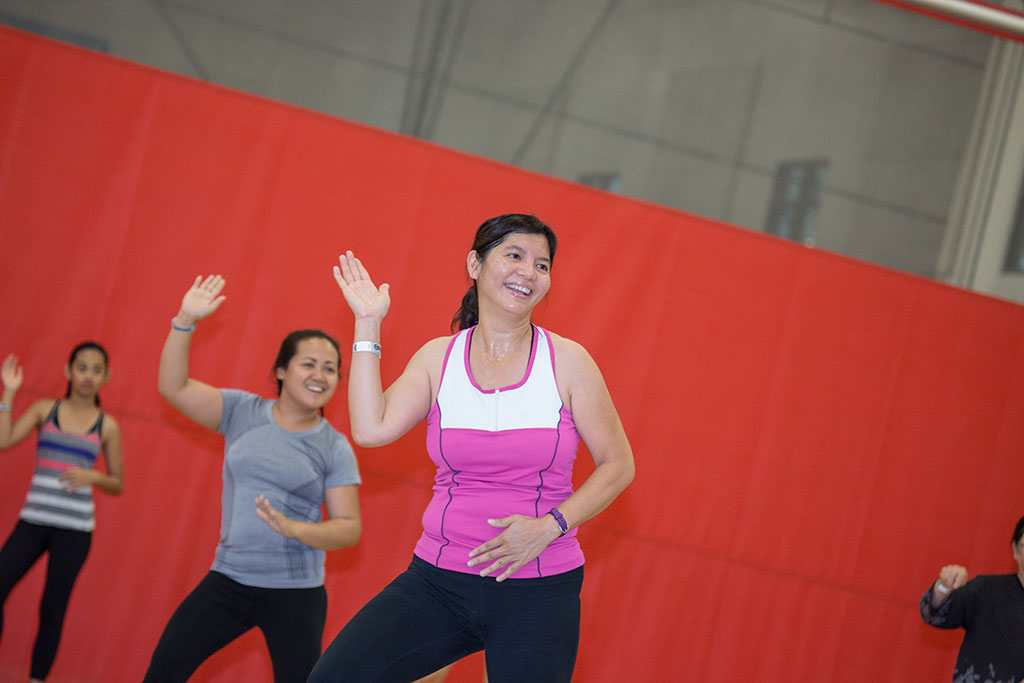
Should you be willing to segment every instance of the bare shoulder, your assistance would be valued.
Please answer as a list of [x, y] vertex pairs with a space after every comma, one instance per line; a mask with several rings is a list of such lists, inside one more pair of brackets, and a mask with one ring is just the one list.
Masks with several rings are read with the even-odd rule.
[[32, 403], [26, 411], [26, 413], [32, 416], [36, 425], [41, 425], [57, 403], [56, 399], [44, 398], [46, 399], [39, 399]]
[[591, 392], [596, 388], [604, 388], [604, 380], [596, 363], [584, 346], [568, 338], [549, 332], [554, 355], [556, 382], [563, 400], [573, 406], [575, 396]]
[[427, 381], [432, 401], [439, 383], [444, 361], [452, 336], [433, 338], [420, 347], [408, 362], [402, 377], [408, 381], [416, 381], [418, 377]]
[[120, 426], [117, 420], [113, 416], [108, 413], [104, 413], [104, 417], [103, 424], [101, 429], [103, 437], [115, 436], [120, 434]]
[[556, 369], [560, 375], [564, 372], [577, 373], [596, 372], [598, 367], [591, 356], [584, 346], [575, 341], [552, 332], [548, 331], [554, 353]]
[[428, 369], [436, 367], [440, 367], [451, 341], [454, 336], [445, 336], [432, 339], [419, 348], [410, 361], [410, 367], [414, 363]]

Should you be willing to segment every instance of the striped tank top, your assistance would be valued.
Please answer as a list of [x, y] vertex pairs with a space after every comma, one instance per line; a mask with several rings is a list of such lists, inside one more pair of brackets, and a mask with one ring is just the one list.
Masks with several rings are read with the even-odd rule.
[[61, 430], [57, 418], [59, 399], [38, 431], [38, 442], [35, 468], [28, 494], [20, 515], [21, 520], [31, 523], [78, 531], [91, 531], [95, 528], [94, 507], [91, 485], [68, 491], [60, 482], [58, 478], [61, 473], [73, 467], [92, 469], [102, 448], [100, 436], [104, 416], [102, 412], [93, 427], [85, 434], [70, 434]]

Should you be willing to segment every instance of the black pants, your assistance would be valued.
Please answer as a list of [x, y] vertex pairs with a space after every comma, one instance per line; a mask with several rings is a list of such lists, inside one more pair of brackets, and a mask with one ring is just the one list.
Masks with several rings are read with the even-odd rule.
[[320, 654], [327, 607], [326, 591], [323, 587], [292, 589], [272, 589], [246, 586], [212, 570], [184, 600], [174, 612], [157, 645], [144, 679], [145, 683], [184, 682], [210, 656], [252, 628], [260, 628], [268, 647], [276, 683], [304, 683]]
[[[51, 669], [58, 648], [67, 607], [74, 584], [89, 552], [92, 536], [91, 532], [82, 532], [35, 524], [20, 520], [0, 551], [0, 607], [4, 603], [13, 588], [45, 552], [49, 553], [47, 573], [39, 613], [39, 628], [33, 651], [30, 673], [32, 678], [45, 679]], [[2, 614], [0, 609], [0, 633], [3, 625]]]
[[310, 677], [310, 683], [347, 682], [408, 683], [476, 651], [485, 650], [488, 679], [492, 683], [563, 683], [571, 680], [578, 647], [583, 567], [547, 578], [509, 579], [499, 583], [493, 578], [439, 569], [416, 557], [408, 569], [365, 605], [348, 623], [327, 648]]

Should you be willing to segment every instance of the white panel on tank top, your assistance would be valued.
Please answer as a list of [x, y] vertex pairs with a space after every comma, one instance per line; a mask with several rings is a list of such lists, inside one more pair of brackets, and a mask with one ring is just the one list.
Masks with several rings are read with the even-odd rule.
[[536, 355], [527, 381], [514, 389], [483, 393], [473, 385], [468, 375], [465, 360], [465, 346], [468, 335], [466, 330], [459, 334], [448, 358], [437, 400], [440, 407], [440, 428], [470, 429], [494, 431], [534, 428], [556, 428], [560, 420], [561, 402], [555, 382], [548, 337], [541, 329], [535, 327]]

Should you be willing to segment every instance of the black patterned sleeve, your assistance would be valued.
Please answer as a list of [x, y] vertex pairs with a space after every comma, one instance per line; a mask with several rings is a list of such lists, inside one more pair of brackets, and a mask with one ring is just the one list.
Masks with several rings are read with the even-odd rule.
[[919, 606], [921, 616], [924, 622], [936, 627], [948, 629], [953, 629], [966, 626], [976, 602], [976, 592], [977, 586], [972, 585], [973, 580], [964, 586], [951, 592], [943, 604], [937, 608], [933, 608], [931, 602], [934, 589], [934, 583], [927, 589], [920, 599]]

